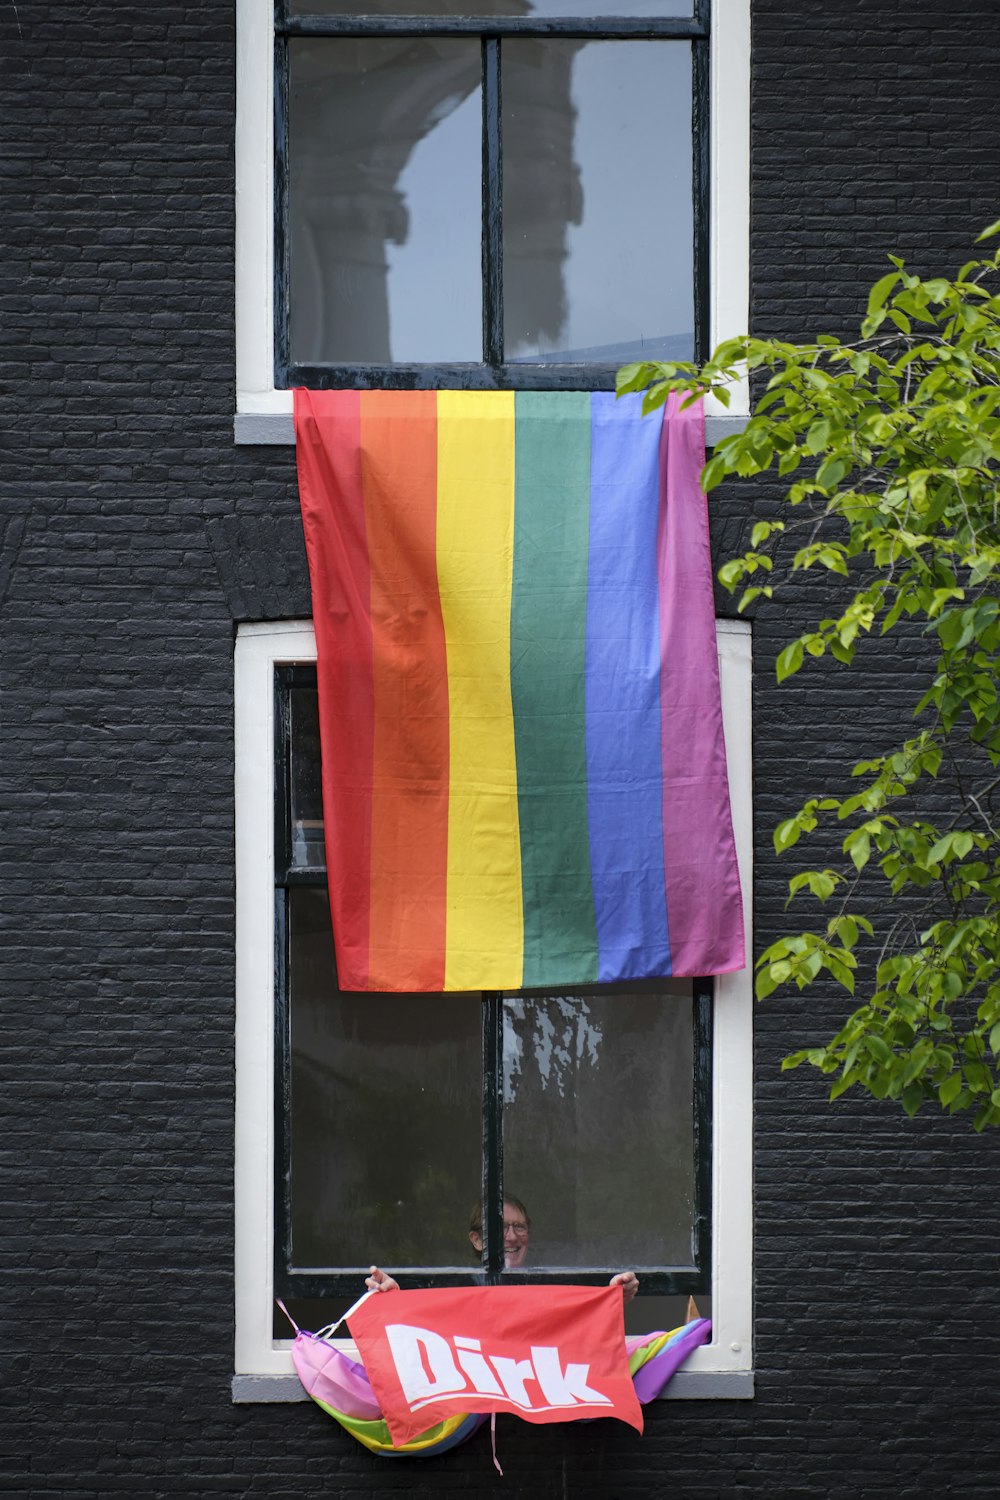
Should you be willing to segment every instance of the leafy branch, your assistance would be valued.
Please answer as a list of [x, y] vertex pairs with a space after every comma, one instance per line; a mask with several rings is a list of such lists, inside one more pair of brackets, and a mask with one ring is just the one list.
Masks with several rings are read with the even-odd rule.
[[[786, 487], [776, 517], [756, 520], [747, 550], [720, 568], [721, 583], [740, 595], [739, 608], [764, 607], [794, 576], [817, 568], [837, 579], [835, 611], [787, 643], [775, 662], [779, 683], [826, 654], [849, 666], [861, 642], [909, 622], [925, 636], [931, 683], [912, 707], [916, 728], [887, 751], [857, 763], [853, 772], [861, 787], [850, 796], [816, 795], [773, 831], [778, 855], [823, 825], [844, 827], [836, 866], [801, 871], [789, 881], [789, 903], [803, 896], [835, 909], [818, 930], [795, 931], [773, 942], [756, 960], [758, 998], [790, 984], [803, 990], [824, 976], [861, 1001], [826, 1045], [793, 1052], [782, 1066], [811, 1065], [831, 1079], [831, 1099], [853, 1087], [899, 1102], [910, 1116], [929, 1100], [950, 1113], [969, 1110], [976, 1129], [1000, 1124], [1000, 817], [995, 807], [1000, 777], [1000, 253], [964, 264], [954, 279], [914, 276], [899, 257], [872, 288], [858, 340], [846, 343], [826, 334], [804, 344], [746, 337], [727, 340], [704, 365], [642, 362], [619, 371], [618, 392], [644, 391], [644, 410], [654, 410], [676, 391], [688, 402], [710, 393], [728, 407], [732, 387], [749, 378], [756, 393], [754, 413], [742, 431], [719, 442], [702, 475], [706, 492], [730, 476], [778, 475]], [[979, 240], [1000, 234], [999, 220]]]

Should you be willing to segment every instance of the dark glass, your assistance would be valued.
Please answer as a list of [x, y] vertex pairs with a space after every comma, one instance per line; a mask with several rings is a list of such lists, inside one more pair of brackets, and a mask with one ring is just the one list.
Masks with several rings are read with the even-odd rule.
[[681, 41], [604, 41], [507, 39], [502, 46], [504, 326], [506, 360], [617, 363], [637, 358], [691, 358], [693, 354], [693, 306], [692, 69], [691, 44]]
[[[641, 1281], [640, 1277], [640, 1294], [625, 1306], [625, 1334], [639, 1334], [653, 1332], [669, 1332], [688, 1323], [688, 1298], [684, 1296], [645, 1296], [641, 1294]], [[695, 1316], [711, 1318], [712, 1299], [710, 1294], [697, 1293]]]
[[291, 859], [292, 869], [322, 869], [325, 863], [320, 750], [317, 695], [315, 689], [293, 688], [289, 690], [290, 739]]
[[481, 211], [482, 180], [480, 42], [476, 39], [293, 39], [289, 43], [289, 251], [292, 361], [308, 363], [477, 362], [482, 358]]
[[691, 19], [694, 13], [693, 0], [373, 0], [363, 5], [357, 0], [288, 0], [288, 14], [292, 17], [307, 15], [335, 15], [450, 17], [454, 16], [497, 17], [517, 16], [546, 18], [571, 17], [586, 19], [597, 17], [621, 17]]
[[[627, 1334], [638, 1334], [656, 1331], [670, 1331], [688, 1322], [688, 1300], [686, 1296], [640, 1296], [625, 1306], [625, 1330]], [[339, 1320], [352, 1304], [354, 1297], [323, 1299], [284, 1299], [289, 1312], [299, 1326], [313, 1332]], [[273, 1311], [272, 1336], [276, 1339], [292, 1339], [293, 1333], [288, 1320], [276, 1304]], [[712, 1297], [708, 1294], [699, 1293], [696, 1299], [698, 1316], [711, 1318]], [[342, 1326], [333, 1337], [346, 1339], [350, 1337], [346, 1326]], [[362, 1281], [359, 1275], [359, 1296]]]
[[[321, 1299], [282, 1298], [291, 1317], [300, 1328], [310, 1332], [315, 1332], [339, 1321], [358, 1298], [349, 1297]], [[294, 1331], [289, 1320], [275, 1302], [272, 1317], [272, 1337], [276, 1339], [293, 1339]], [[349, 1339], [350, 1335], [346, 1325], [342, 1325], [332, 1337]], [[363, 1278], [359, 1275], [357, 1296], [363, 1291]]]
[[504, 1187], [522, 1201], [531, 1219], [530, 1241], [523, 1267], [632, 1269], [692, 1265], [694, 1181], [693, 1016], [691, 981], [662, 981], [656, 988], [574, 997], [506, 999], [504, 1003]]
[[291, 1139], [292, 1263], [297, 1268], [357, 1267], [362, 1274], [369, 1265], [476, 1268], [468, 1238], [469, 1215], [481, 1187], [481, 1004], [478, 995], [396, 995], [339, 993], [337, 987], [327, 894], [320, 888], [294, 887], [288, 891], [291, 1030]]

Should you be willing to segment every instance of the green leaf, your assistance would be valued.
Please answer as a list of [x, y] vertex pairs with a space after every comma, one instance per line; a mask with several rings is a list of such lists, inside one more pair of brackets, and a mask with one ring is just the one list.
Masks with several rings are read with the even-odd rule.
[[867, 830], [863, 829], [850, 836], [845, 842], [845, 846], [856, 869], [860, 872], [869, 861], [871, 850], [871, 840]]
[[830, 437], [831, 425], [828, 419], [819, 419], [811, 425], [806, 436], [806, 445], [810, 453], [817, 455], [827, 446]]
[[848, 464], [840, 458], [831, 458], [822, 465], [817, 474], [817, 483], [827, 489], [832, 489], [838, 486], [848, 471]]
[[758, 1000], [763, 1000], [773, 993], [778, 986], [778, 982], [774, 979], [769, 970], [765, 970], [757, 974], [755, 981], [755, 995]]
[[884, 1065], [888, 1064], [891, 1060], [892, 1054], [890, 1049], [881, 1037], [871, 1034], [865, 1037], [866, 1048], [876, 1061]]
[[776, 676], [779, 683], [784, 681], [801, 667], [803, 659], [803, 644], [801, 639], [792, 642], [782, 650], [777, 659], [776, 666]]
[[867, 317], [870, 318], [883, 307], [889, 295], [898, 284], [901, 276], [896, 272], [887, 274], [878, 280], [871, 289], [868, 300], [867, 309]]
[[802, 831], [798, 818], [791, 818], [779, 824], [774, 831], [773, 840], [776, 852], [780, 854], [796, 843]]
[[751, 548], [757, 548], [773, 534], [785, 531], [783, 522], [766, 520], [755, 523], [751, 533]]
[[727, 465], [724, 457], [717, 453], [708, 462], [702, 472], [700, 482], [702, 490], [707, 493], [718, 485], [727, 474]]
[[912, 1118], [919, 1109], [924, 1101], [924, 1091], [920, 1084], [915, 1082], [908, 1085], [902, 1092], [901, 1101], [906, 1114]]
[[648, 415], [653, 411], [662, 407], [665, 403], [672, 387], [667, 381], [655, 381], [644, 393], [642, 403], [642, 415]]

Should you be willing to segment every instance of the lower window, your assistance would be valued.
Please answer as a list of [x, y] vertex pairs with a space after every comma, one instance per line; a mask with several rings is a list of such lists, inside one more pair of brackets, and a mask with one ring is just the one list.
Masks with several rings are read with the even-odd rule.
[[[257, 1374], [290, 1372], [287, 1323], [272, 1299], [280, 1296], [303, 1327], [333, 1322], [360, 1293], [370, 1264], [379, 1263], [405, 1285], [467, 1285], [471, 1280], [597, 1283], [626, 1268], [638, 1272], [641, 1293], [626, 1310], [630, 1332], [683, 1323], [689, 1294], [715, 1326], [715, 1341], [695, 1356], [705, 1371], [749, 1369], [749, 982], [744, 974], [701, 980], [660, 980], [551, 992], [420, 995], [340, 993], [325, 886], [313, 637], [307, 626], [244, 627], [237, 643], [238, 1091], [237, 1154], [237, 1370]], [[740, 626], [720, 635], [724, 707], [736, 712], [741, 659], [749, 667], [748, 633]], [[727, 716], [737, 838], [745, 821], [739, 793], [745, 731], [736, 742]], [[728, 1090], [726, 1111], [717, 1110], [721, 1086]]]

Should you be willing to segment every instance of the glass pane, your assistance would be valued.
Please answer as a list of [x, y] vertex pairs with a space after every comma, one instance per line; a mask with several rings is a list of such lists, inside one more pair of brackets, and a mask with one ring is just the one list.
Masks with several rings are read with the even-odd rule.
[[[356, 1295], [341, 1298], [311, 1299], [283, 1297], [284, 1302], [289, 1314], [299, 1328], [312, 1332], [317, 1331], [339, 1321], [356, 1300]], [[295, 1336], [288, 1318], [275, 1303], [272, 1312], [272, 1338], [290, 1340]], [[363, 1291], [363, 1277], [359, 1272], [357, 1296]], [[334, 1336], [348, 1338], [349, 1334], [345, 1326]]]
[[[688, 1321], [688, 1300], [686, 1296], [648, 1296], [640, 1295], [624, 1306], [626, 1334], [638, 1334], [656, 1331], [671, 1331]], [[291, 1316], [300, 1327], [313, 1331], [335, 1322], [348, 1310], [355, 1298], [351, 1297], [320, 1299], [284, 1299]], [[291, 1339], [292, 1331], [288, 1320], [276, 1305], [273, 1309], [272, 1336], [277, 1339]], [[712, 1317], [712, 1299], [709, 1293], [698, 1293], [696, 1299], [697, 1315], [708, 1318]], [[348, 1337], [346, 1329], [339, 1336]], [[362, 1281], [359, 1274], [359, 1296]]]
[[596, 17], [623, 17], [692, 19], [694, 12], [693, 0], [371, 0], [363, 5], [357, 0], [289, 0], [288, 13], [292, 18], [304, 15], [427, 16], [578, 17], [584, 19]]
[[291, 762], [290, 767], [292, 868], [323, 868], [325, 864], [317, 693], [315, 689], [292, 688], [289, 692]]
[[470, 1211], [479, 1195], [481, 1123], [481, 1005], [478, 995], [424, 996], [338, 993], [326, 890], [297, 886], [288, 892], [290, 933], [292, 1229], [292, 1261], [297, 1267], [440, 1266], [477, 1267], [468, 1238]]
[[482, 187], [480, 45], [478, 39], [292, 39], [289, 43], [289, 194], [291, 358], [298, 362], [480, 361], [482, 355], [481, 199]]
[[694, 1184], [693, 1083], [693, 1011], [690, 981], [664, 982], [661, 989], [577, 997], [507, 999], [504, 1006], [504, 1183], [523, 1205], [531, 1222], [525, 1266], [636, 1268], [691, 1264]]
[[[639, 1334], [657, 1331], [672, 1331], [688, 1322], [688, 1298], [684, 1296], [645, 1296], [640, 1294], [625, 1306], [625, 1334]], [[695, 1299], [696, 1311], [694, 1315], [710, 1319], [712, 1315], [712, 1296], [706, 1293], [698, 1293]], [[277, 1337], [287, 1337], [288, 1324], [285, 1319], [283, 1328], [278, 1332]], [[327, 1321], [332, 1321], [345, 1308], [333, 1313]]]
[[691, 358], [693, 354], [693, 237], [690, 43], [506, 40], [502, 50], [504, 170], [503, 228], [505, 353], [507, 361], [552, 360], [616, 363], [637, 358]]

